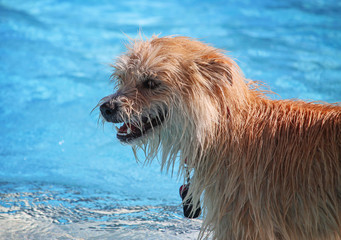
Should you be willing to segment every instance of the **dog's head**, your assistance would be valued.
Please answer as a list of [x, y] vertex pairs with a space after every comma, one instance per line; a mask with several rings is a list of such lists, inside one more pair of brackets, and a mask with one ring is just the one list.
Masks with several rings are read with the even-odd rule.
[[119, 57], [114, 65], [114, 72], [113, 77], [117, 84], [117, 89], [116, 93], [103, 98], [100, 103], [101, 114], [106, 121], [114, 123], [122, 123], [121, 127], [117, 128], [117, 138], [122, 142], [132, 144], [148, 143], [152, 140], [165, 143], [173, 148], [181, 149], [181, 144], [192, 142], [202, 145], [207, 144], [207, 138], [214, 142], [220, 127], [225, 126], [224, 122], [229, 113], [229, 96], [238, 71], [234, 62], [219, 50], [195, 40], [184, 37], [166, 37], [160, 38], [155, 37], [145, 41], [139, 40], [133, 41], [128, 47], [128, 51], [123, 56]]

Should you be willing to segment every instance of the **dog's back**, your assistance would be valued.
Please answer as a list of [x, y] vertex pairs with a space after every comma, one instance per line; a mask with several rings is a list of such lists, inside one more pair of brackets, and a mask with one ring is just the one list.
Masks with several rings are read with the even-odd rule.
[[[226, 176], [225, 180], [217, 177], [218, 182], [213, 186], [206, 189], [206, 200], [210, 209], [207, 211], [222, 217], [218, 220], [208, 213], [208, 218], [215, 223], [211, 224], [218, 227], [214, 230], [216, 239], [257, 239], [261, 240], [272, 239], [297, 239], [301, 240], [334, 239], [341, 239], [341, 107], [333, 105], [327, 105], [308, 103], [296, 101], [276, 101], [264, 99], [255, 99], [250, 111], [244, 117], [235, 133], [235, 143], [231, 143], [232, 149], [227, 154], [226, 158], [229, 163], [227, 169], [221, 169], [219, 175]], [[224, 196], [219, 201], [217, 196]]]

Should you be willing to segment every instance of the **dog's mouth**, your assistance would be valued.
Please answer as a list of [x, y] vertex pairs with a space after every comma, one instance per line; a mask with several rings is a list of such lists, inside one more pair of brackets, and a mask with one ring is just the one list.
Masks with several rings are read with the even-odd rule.
[[165, 118], [165, 114], [160, 112], [157, 117], [142, 117], [141, 121], [139, 123], [135, 122], [131, 122], [125, 123], [120, 127], [116, 127], [117, 131], [117, 137], [121, 142], [128, 143], [132, 142], [132, 141], [141, 137], [151, 131], [163, 123]]

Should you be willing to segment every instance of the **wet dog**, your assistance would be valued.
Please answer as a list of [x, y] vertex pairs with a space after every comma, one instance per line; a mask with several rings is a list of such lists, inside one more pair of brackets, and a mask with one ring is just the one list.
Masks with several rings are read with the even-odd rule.
[[101, 116], [108, 122], [123, 124], [117, 130], [117, 137], [121, 142], [133, 145], [134, 153], [138, 147], [145, 151], [147, 161], [153, 160], [159, 151], [163, 169], [173, 169], [175, 161], [179, 161], [179, 174], [184, 174], [185, 158], [189, 168], [194, 171], [189, 194], [195, 202], [203, 200], [204, 220], [199, 239], [212, 235], [212, 239], [241, 240], [248, 239], [266, 240], [270, 239], [285, 240], [341, 239], [341, 107], [336, 105], [311, 103], [288, 100], [271, 100], [256, 82], [246, 80], [236, 63], [220, 50], [187, 37], [154, 37], [148, 40], [135, 40], [131, 42], [126, 53], [116, 60], [113, 77], [117, 84], [117, 92], [100, 100]]

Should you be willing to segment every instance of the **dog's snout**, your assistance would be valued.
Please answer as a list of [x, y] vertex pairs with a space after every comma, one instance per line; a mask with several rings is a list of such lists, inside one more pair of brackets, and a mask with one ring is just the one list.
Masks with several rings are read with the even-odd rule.
[[107, 116], [113, 115], [114, 111], [114, 109], [112, 109], [109, 103], [110, 102], [105, 102], [107, 103], [103, 103], [100, 107], [100, 110], [103, 116], [104, 115], [109, 115]]
[[106, 121], [112, 122], [114, 121], [117, 110], [117, 105], [116, 103], [112, 103], [109, 101], [104, 103], [100, 106], [100, 110], [102, 115]]

